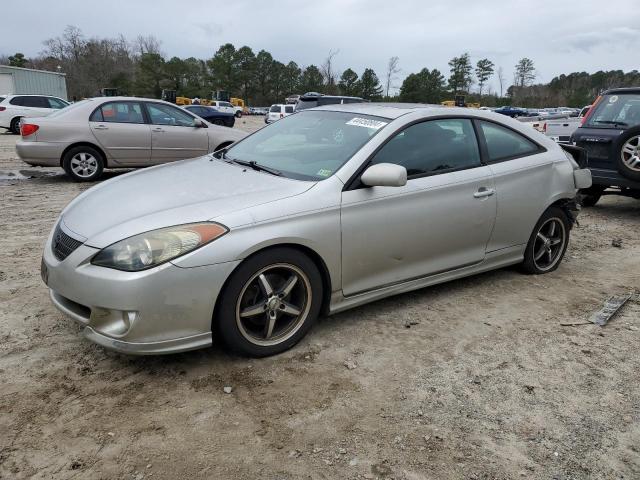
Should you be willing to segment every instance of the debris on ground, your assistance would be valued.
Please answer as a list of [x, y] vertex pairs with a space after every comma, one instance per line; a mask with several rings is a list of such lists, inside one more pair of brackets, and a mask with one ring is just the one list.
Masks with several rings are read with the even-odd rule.
[[224, 393], [228, 394], [232, 393], [233, 389], [231, 386], [225, 386], [223, 389]]
[[632, 294], [627, 294], [625, 295], [615, 295], [606, 300], [602, 308], [596, 312], [589, 318], [590, 322], [603, 327], [624, 305], [632, 296]]
[[611, 245], [616, 248], [622, 248], [622, 240], [619, 238], [614, 238], [612, 241]]
[[350, 359], [348, 359], [344, 361], [344, 365], [347, 369], [352, 370], [356, 369], [357, 367], [357, 363], [354, 361]]

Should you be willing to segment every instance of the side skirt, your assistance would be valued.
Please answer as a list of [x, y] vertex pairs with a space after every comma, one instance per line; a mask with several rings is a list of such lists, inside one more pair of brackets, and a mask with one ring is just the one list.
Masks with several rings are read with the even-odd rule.
[[329, 315], [333, 314], [387, 297], [415, 290], [461, 278], [523, 262], [525, 245], [519, 245], [488, 253], [483, 261], [477, 264], [449, 271], [412, 280], [402, 283], [345, 297], [341, 291], [333, 292], [329, 308]]

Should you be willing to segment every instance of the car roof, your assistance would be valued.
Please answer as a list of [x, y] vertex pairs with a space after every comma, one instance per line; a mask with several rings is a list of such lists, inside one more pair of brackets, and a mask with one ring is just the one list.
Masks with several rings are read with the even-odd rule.
[[452, 111], [467, 112], [470, 110], [465, 108], [447, 107], [439, 105], [403, 103], [372, 103], [365, 102], [361, 103], [333, 104], [320, 106], [308, 110], [343, 111], [341, 112], [355, 113], [382, 117], [390, 119], [394, 119], [406, 114], [418, 111], [424, 111], [424, 113], [438, 114], [444, 111]]
[[606, 90], [603, 94], [603, 95], [612, 94], [640, 94], [640, 87], [629, 87], [625, 88], [617, 88]]
[[61, 99], [61, 97], [58, 97], [54, 95], [42, 94], [0, 94], [0, 98], [1, 97], [11, 98], [19, 96], [23, 97], [24, 96], [29, 97], [33, 96], [42, 97], [47, 97]]

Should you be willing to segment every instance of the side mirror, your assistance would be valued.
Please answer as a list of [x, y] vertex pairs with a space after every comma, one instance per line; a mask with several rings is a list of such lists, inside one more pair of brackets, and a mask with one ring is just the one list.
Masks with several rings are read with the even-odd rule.
[[407, 172], [405, 167], [399, 165], [387, 163], [380, 163], [368, 167], [361, 176], [362, 183], [368, 186], [381, 186], [400, 187], [406, 185], [407, 181]]
[[194, 119], [194, 123], [193, 126], [197, 128], [208, 128], [206, 124], [203, 120], [199, 119]]

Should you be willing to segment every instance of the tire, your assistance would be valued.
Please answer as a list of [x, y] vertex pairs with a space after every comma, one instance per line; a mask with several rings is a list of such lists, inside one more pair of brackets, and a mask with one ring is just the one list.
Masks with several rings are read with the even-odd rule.
[[[223, 290], [214, 316], [213, 327], [229, 348], [245, 356], [262, 357], [273, 355], [290, 349], [306, 335], [316, 321], [321, 309], [323, 294], [322, 278], [318, 269], [311, 259], [296, 249], [279, 247], [260, 252], [245, 260], [232, 274]], [[287, 291], [290, 282], [292, 287]], [[292, 282], [294, 276], [298, 279]]]
[[605, 188], [601, 186], [593, 186], [587, 189], [580, 190], [578, 196], [580, 203], [583, 207], [591, 207], [595, 206], [600, 199], [602, 195]]
[[[532, 274], [542, 274], [551, 272], [557, 269], [566, 251], [568, 244], [571, 225], [566, 213], [559, 207], [552, 206], [547, 209], [536, 224], [530, 238], [526, 248], [522, 268], [525, 273]], [[553, 232], [551, 228], [552, 223], [554, 227]], [[553, 243], [556, 239], [558, 243]]]
[[235, 116], [236, 118], [240, 118], [242, 117], [242, 113], [240, 111], [236, 111], [238, 112], [235, 112]]
[[62, 166], [66, 173], [76, 182], [88, 182], [98, 180], [102, 175], [104, 167], [104, 159], [101, 153], [95, 148], [88, 146], [79, 146], [70, 149], [63, 157]]
[[613, 150], [616, 166], [620, 174], [631, 180], [640, 181], [640, 126], [631, 128], [624, 132], [617, 140], [614, 146]]
[[219, 126], [224, 126], [224, 120], [220, 118], [215, 118], [212, 123]]
[[20, 123], [21, 117], [17, 117], [11, 120], [11, 121], [9, 130], [14, 134], [19, 135], [20, 133]]

